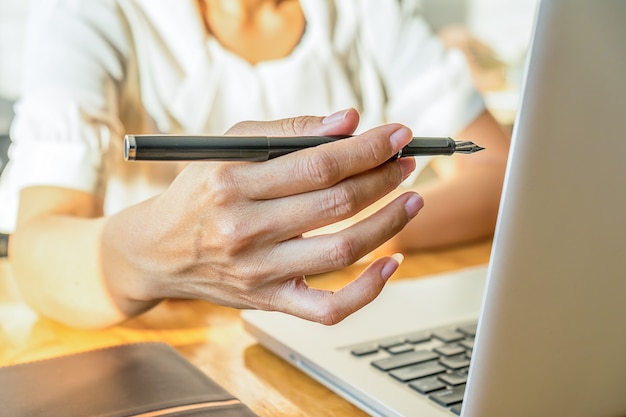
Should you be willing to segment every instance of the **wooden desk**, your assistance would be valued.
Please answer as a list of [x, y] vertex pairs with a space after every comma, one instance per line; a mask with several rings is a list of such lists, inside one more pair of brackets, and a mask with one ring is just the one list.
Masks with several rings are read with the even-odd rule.
[[[199, 301], [167, 301], [145, 314], [119, 326], [100, 331], [88, 331], [72, 329], [46, 319], [40, 319], [25, 340], [17, 342], [0, 338], [0, 366], [24, 362], [125, 343], [143, 341], [163, 341], [172, 345], [188, 359], [262, 417], [295, 416], [367, 416], [363, 412], [256, 343], [243, 329], [239, 311]], [[404, 263], [391, 279], [395, 280], [416, 277], [487, 263], [492, 242], [488, 240], [473, 244], [439, 251], [424, 252], [406, 256]], [[358, 265], [339, 271], [310, 278], [310, 285], [327, 288], [337, 288], [356, 276], [362, 266]]]

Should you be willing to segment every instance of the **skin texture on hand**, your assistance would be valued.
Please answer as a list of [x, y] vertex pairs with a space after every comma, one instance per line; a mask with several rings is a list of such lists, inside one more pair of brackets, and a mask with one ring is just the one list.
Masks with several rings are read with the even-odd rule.
[[[165, 192], [145, 202], [127, 209], [111, 217], [104, 226], [101, 251], [103, 274], [116, 303], [127, 317], [137, 314], [165, 298], [198, 298], [238, 308], [252, 308], [281, 311], [324, 324], [336, 323], [374, 299], [398, 265], [398, 257], [384, 257], [373, 262], [355, 280], [336, 292], [314, 289], [307, 285], [305, 275], [335, 270], [352, 264], [399, 232], [417, 214], [423, 204], [421, 197], [412, 191], [404, 193], [377, 212], [343, 230], [326, 235], [303, 237], [306, 232], [350, 217], [395, 189], [416, 168], [413, 158], [389, 159], [411, 140], [412, 132], [404, 126], [391, 124], [373, 129], [358, 136], [304, 150], [262, 163], [231, 162], [223, 163], [202, 162], [189, 164]], [[352, 109], [325, 118], [303, 117], [272, 122], [244, 122], [233, 127], [227, 134], [298, 135], [350, 135], [358, 125], [358, 113]]]

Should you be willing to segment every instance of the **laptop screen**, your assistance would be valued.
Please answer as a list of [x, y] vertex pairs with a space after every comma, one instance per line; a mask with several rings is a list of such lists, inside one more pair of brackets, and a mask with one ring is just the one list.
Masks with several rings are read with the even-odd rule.
[[[544, 0], [540, 6], [526, 74], [524, 94], [516, 123], [492, 255], [486, 295], [468, 386], [465, 416], [625, 415], [626, 400], [620, 393], [626, 385], [626, 363], [606, 360], [614, 355], [621, 356], [626, 349], [625, 325], [626, 309], [626, 119], [626, 2], [619, 0]], [[516, 406], [525, 398], [534, 398], [521, 407]], [[499, 386], [512, 386], [508, 391], [496, 391]]]

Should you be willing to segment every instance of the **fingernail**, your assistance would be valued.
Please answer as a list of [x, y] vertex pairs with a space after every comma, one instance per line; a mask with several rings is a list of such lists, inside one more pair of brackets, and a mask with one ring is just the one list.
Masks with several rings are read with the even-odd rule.
[[401, 263], [402, 263], [404, 258], [402, 254], [398, 253], [394, 253], [391, 257], [386, 263], [383, 267], [381, 271], [381, 278], [386, 281], [387, 281], [398, 268]]
[[400, 151], [412, 138], [412, 134], [411, 130], [405, 127], [401, 127], [393, 133], [390, 137], [390, 141], [392, 145], [394, 152]]
[[407, 215], [410, 219], [414, 218], [422, 208], [424, 204], [423, 198], [417, 193], [413, 193], [405, 203], [404, 207]]
[[350, 109], [345, 109], [332, 114], [322, 119], [322, 123], [325, 125], [332, 124], [337, 124], [343, 121], [345, 118]]

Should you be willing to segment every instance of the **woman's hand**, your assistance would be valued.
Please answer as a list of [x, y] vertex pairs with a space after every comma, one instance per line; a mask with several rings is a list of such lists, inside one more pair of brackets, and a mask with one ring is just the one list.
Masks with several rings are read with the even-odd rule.
[[[410, 130], [397, 123], [376, 128], [357, 136], [293, 153], [265, 162], [199, 162], [188, 165], [164, 193], [111, 217], [104, 228], [102, 252], [103, 271], [113, 297], [126, 315], [134, 315], [164, 298], [198, 298], [234, 307], [281, 311], [324, 324], [334, 324], [373, 300], [398, 266], [398, 257], [386, 257], [376, 260], [356, 279], [336, 292], [313, 289], [307, 285], [305, 275], [331, 271], [350, 265], [398, 233], [417, 213], [423, 205], [421, 197], [413, 192], [403, 194], [375, 214], [343, 230], [326, 235], [303, 237], [306, 232], [350, 217], [396, 188], [416, 168], [412, 158], [389, 160], [413, 137]], [[347, 110], [325, 118], [302, 117], [271, 122], [247, 122], [236, 125], [227, 133], [232, 135], [261, 134], [275, 136], [302, 135], [351, 135], [358, 125], [358, 112]]]

